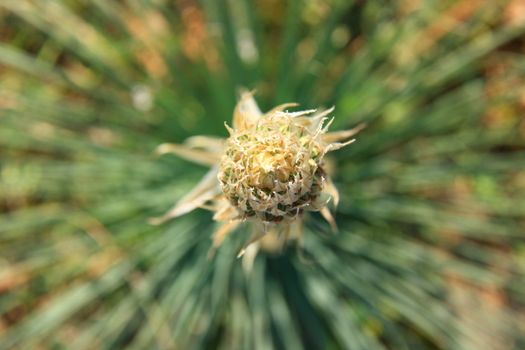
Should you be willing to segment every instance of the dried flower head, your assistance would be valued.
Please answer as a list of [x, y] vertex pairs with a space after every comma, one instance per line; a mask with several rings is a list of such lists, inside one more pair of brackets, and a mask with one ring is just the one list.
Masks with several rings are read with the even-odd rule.
[[319, 209], [318, 203], [325, 176], [321, 164], [324, 151], [320, 139], [321, 130], [313, 131], [306, 127], [284, 112], [275, 112], [258, 121], [257, 124], [248, 129], [233, 131], [227, 142], [225, 153], [220, 163], [219, 179], [223, 193], [244, 218], [256, 218], [263, 221], [278, 223], [285, 219], [296, 218], [308, 205]]
[[327, 117], [334, 108], [318, 113], [314, 110], [290, 112], [284, 110], [296, 104], [281, 105], [264, 114], [260, 111], [250, 92], [245, 92], [234, 110], [233, 128], [226, 126], [231, 136], [226, 140], [202, 136], [193, 137], [187, 140], [184, 145], [162, 144], [156, 149], [159, 154], [174, 153], [186, 159], [213, 167], [198, 185], [163, 216], [154, 220], [158, 223], [186, 213], [198, 207], [206, 208], [215, 212], [214, 219], [225, 223], [214, 234], [214, 246], [218, 247], [227, 234], [237, 227], [240, 222], [248, 220], [255, 222], [253, 235], [239, 255], [249, 252], [252, 260], [263, 237], [270, 236], [284, 243], [293, 236], [300, 238], [302, 233], [297, 228], [305, 211], [319, 211], [335, 230], [335, 222], [327, 206], [331, 199], [335, 207], [338, 202], [338, 192], [324, 170], [323, 157], [329, 152], [343, 147], [355, 141], [351, 137], [361, 130], [362, 125], [350, 130], [326, 133], [333, 119]]

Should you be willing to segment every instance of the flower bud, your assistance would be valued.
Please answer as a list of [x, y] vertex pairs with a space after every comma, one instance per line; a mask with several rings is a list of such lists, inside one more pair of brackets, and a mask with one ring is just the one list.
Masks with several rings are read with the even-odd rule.
[[244, 218], [257, 218], [266, 222], [280, 222], [285, 219], [297, 217], [304, 210], [317, 210], [317, 204], [325, 179], [322, 163], [324, 152], [319, 135], [297, 121], [291, 113], [276, 112], [261, 117], [255, 125], [249, 128], [238, 130], [233, 130], [227, 142], [225, 152], [221, 160], [218, 177], [222, 190], [226, 197]]

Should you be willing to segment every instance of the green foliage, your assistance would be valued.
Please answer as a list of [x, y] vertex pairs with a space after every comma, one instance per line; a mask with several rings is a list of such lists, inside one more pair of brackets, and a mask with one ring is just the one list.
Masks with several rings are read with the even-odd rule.
[[[0, 13], [0, 349], [175, 349], [516, 349], [524, 347], [525, 259], [525, 127], [523, 123], [525, 22], [506, 1], [319, 1], [133, 0], [111, 1], [57, 0], [53, 1], [1, 0]], [[195, 134], [226, 136], [223, 121], [230, 121], [238, 87], [256, 88], [257, 98], [265, 109], [284, 102], [300, 102], [303, 108], [336, 105], [334, 130], [368, 123], [355, 144], [333, 155], [334, 179], [343, 197], [336, 217], [341, 231], [335, 236], [316, 214], [306, 221], [304, 247], [290, 247], [280, 255], [260, 253], [250, 274], [244, 271], [236, 255], [249, 233], [244, 226], [232, 234], [212, 258], [207, 258], [215, 225], [204, 209], [160, 226], [149, 225], [148, 219], [163, 213], [199, 180], [206, 170], [170, 156], [155, 158], [152, 152], [159, 143], [180, 141]]]

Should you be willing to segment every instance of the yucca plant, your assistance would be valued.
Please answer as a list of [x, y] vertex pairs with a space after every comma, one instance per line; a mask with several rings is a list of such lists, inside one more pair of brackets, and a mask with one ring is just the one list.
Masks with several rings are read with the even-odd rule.
[[[91, 0], [1, 0], [0, 13], [0, 349], [519, 349], [524, 347], [525, 257], [524, 48], [525, 17], [520, 1], [430, 1], [204, 0]], [[212, 235], [219, 227], [208, 211], [199, 209], [160, 224], [151, 223], [194, 187], [207, 169], [172, 155], [155, 156], [158, 144], [179, 144], [196, 135], [226, 138], [240, 89], [253, 89], [262, 111], [290, 102], [301, 104], [299, 110], [287, 105], [288, 112], [334, 105], [332, 130], [339, 131], [366, 124], [353, 145], [328, 155], [321, 166], [329, 172], [341, 198], [335, 217], [338, 233], [316, 213], [302, 216], [301, 241], [259, 251], [249, 268], [236, 257], [253, 232], [249, 223], [241, 223], [213, 250]], [[265, 220], [271, 209], [288, 217], [300, 204], [298, 199], [251, 214], [244, 200], [244, 214]], [[232, 163], [224, 164], [218, 180], [230, 201], [247, 187], [231, 189]], [[320, 195], [312, 184], [322, 185], [321, 174], [305, 171], [312, 201]], [[297, 152], [311, 152], [295, 132], [286, 131]], [[235, 186], [248, 168], [235, 169]], [[313, 153], [307, 153], [306, 163], [321, 164]]]

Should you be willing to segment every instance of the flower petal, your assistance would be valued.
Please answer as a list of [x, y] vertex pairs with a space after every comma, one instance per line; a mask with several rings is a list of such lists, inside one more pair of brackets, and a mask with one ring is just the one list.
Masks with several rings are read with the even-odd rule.
[[329, 224], [333, 232], [338, 232], [338, 230], [334, 217], [330, 211], [327, 207], [323, 207], [320, 211], [320, 212], [323, 217]]
[[223, 199], [217, 201], [215, 206], [214, 207], [215, 215], [214, 213], [213, 220], [218, 221], [222, 221], [238, 219], [239, 217], [239, 213], [237, 209], [233, 206], [231, 205], [229, 201], [223, 198]]
[[169, 153], [175, 154], [180, 157], [186, 160], [199, 164], [208, 166], [212, 166], [217, 164], [220, 160], [221, 154], [217, 152], [212, 152], [205, 150], [195, 149], [190, 146], [174, 144], [165, 143], [158, 146], [155, 151], [156, 154], [161, 155]]
[[276, 112], [280, 112], [284, 111], [286, 108], [295, 107], [296, 107], [300, 104], [296, 103], [284, 103], [273, 108], [265, 114], [271, 114]]
[[150, 219], [151, 224], [160, 224], [168, 220], [185, 214], [199, 207], [209, 200], [221, 192], [217, 179], [217, 167], [215, 167], [210, 170], [198, 184], [186, 195], [170, 210], [167, 213], [160, 217]]
[[208, 151], [212, 153], [222, 153], [224, 147], [225, 141], [223, 138], [214, 137], [210, 136], [203, 136], [199, 135], [197, 136], [193, 136], [185, 140], [184, 144], [188, 146], [193, 149], [203, 149]]
[[247, 273], [251, 273], [253, 266], [253, 264], [260, 248], [260, 242], [258, 241], [251, 244], [244, 249], [242, 263], [243, 270]]
[[327, 143], [331, 143], [341, 141], [349, 138], [355, 135], [365, 128], [366, 124], [362, 123], [353, 128], [349, 130], [340, 131], [328, 133], [322, 136], [322, 140]]
[[252, 234], [251, 235], [249, 239], [244, 245], [242, 249], [238, 252], [237, 258], [243, 257], [244, 255], [248, 250], [251, 246], [257, 246], [257, 250], [258, 250], [259, 244], [259, 240], [261, 239], [272, 230], [273, 232], [274, 227], [270, 228], [269, 224], [263, 223], [257, 223], [257, 224], [253, 226]]
[[262, 114], [251, 92], [243, 92], [240, 99], [235, 108], [233, 119], [233, 128], [237, 130], [245, 130], [255, 125]]
[[332, 180], [328, 177], [325, 180], [325, 186], [323, 190], [323, 192], [327, 193], [332, 198], [334, 207], [337, 207], [340, 199], [339, 193], [337, 189]]
[[235, 221], [230, 221], [223, 224], [215, 231], [212, 237], [213, 241], [213, 247], [214, 249], [219, 247], [227, 236], [231, 232], [236, 229], [241, 222], [238, 220], [233, 220]]
[[320, 124], [322, 124], [328, 114], [330, 114], [335, 108], [336, 107], [332, 107], [328, 109], [315, 114], [313, 116], [309, 117], [303, 117], [297, 118], [299, 123], [303, 125], [308, 128], [311, 132], [316, 132], [316, 130], [318, 130]]
[[338, 150], [356, 141], [355, 139], [352, 139], [344, 143], [338, 142], [330, 143], [325, 149], [325, 153], [331, 152], [337, 150]]
[[295, 118], [300, 118], [312, 113], [316, 113], [316, 109], [309, 109], [311, 110], [306, 110], [293, 112], [289, 112], [277, 111], [273, 113], [284, 115], [288, 117]]

